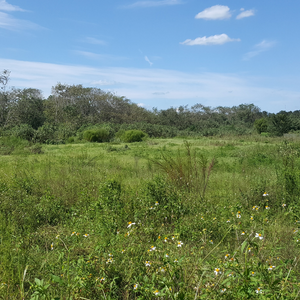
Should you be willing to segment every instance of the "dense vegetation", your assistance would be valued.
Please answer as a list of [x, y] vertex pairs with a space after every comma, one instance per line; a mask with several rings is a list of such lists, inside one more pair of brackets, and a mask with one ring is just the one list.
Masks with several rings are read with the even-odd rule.
[[296, 132], [300, 130], [300, 111], [288, 112], [282, 111], [276, 114], [272, 114], [265, 111], [261, 112], [259, 108], [252, 104], [243, 104], [232, 107], [217, 107], [213, 108], [197, 104], [191, 107], [185, 106], [159, 110], [154, 108], [150, 111], [133, 103], [129, 99], [95, 88], [87, 88], [80, 85], [64, 85], [59, 83], [52, 89], [52, 93], [47, 99], [43, 98], [41, 91], [32, 88], [22, 89], [7, 89], [10, 72], [5, 70], [0, 77], [1, 90], [0, 95], [0, 136], [15, 136], [34, 142], [56, 144], [84, 139], [83, 132], [88, 130], [89, 134], [101, 131], [107, 137], [98, 139], [94, 136], [95, 141], [103, 141], [112, 140], [115, 136], [120, 137], [119, 131], [141, 130], [150, 137], [198, 136], [216, 136], [252, 134], [257, 132], [264, 135], [279, 136], [289, 132]]

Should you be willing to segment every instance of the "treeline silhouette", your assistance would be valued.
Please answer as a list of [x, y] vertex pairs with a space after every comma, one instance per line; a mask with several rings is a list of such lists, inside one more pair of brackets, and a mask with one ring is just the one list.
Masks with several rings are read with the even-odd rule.
[[135, 129], [145, 132], [150, 137], [198, 136], [259, 134], [279, 136], [289, 132], [296, 132], [300, 130], [300, 111], [284, 111], [274, 114], [263, 111], [253, 104], [243, 104], [231, 107], [218, 106], [214, 108], [198, 104], [191, 107], [183, 106], [159, 110], [155, 108], [148, 110], [135, 104], [125, 97], [117, 96], [110, 92], [106, 92], [98, 88], [83, 87], [82, 85], [68, 85], [59, 83], [53, 87], [51, 95], [45, 99], [40, 90], [31, 88], [23, 89], [7, 88], [9, 72], [4, 70], [0, 78], [1, 89], [0, 94], [0, 135], [12, 135], [36, 142], [47, 143], [62, 143], [67, 140], [82, 139], [84, 131], [93, 128], [105, 128], [111, 138], [118, 136], [117, 132]]

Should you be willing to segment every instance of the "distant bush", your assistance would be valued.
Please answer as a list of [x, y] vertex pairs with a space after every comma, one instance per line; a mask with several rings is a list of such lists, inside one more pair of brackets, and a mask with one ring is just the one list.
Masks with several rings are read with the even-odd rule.
[[91, 142], [97, 142], [102, 143], [100, 142], [105, 142], [109, 141], [110, 137], [110, 135], [109, 131], [104, 128], [100, 128], [100, 129], [87, 130], [83, 132], [83, 138], [88, 141]]
[[125, 131], [121, 138], [124, 142], [132, 143], [133, 142], [141, 142], [146, 135], [143, 131], [139, 130], [127, 130], [129, 131]]
[[30, 141], [32, 140], [34, 136], [36, 131], [35, 131], [31, 125], [25, 124], [21, 124], [21, 125], [13, 127], [11, 130], [11, 134], [16, 137]]

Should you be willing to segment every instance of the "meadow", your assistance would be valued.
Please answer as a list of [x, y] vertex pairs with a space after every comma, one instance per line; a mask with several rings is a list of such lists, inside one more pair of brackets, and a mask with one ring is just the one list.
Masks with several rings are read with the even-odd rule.
[[300, 295], [300, 231], [300, 141], [276, 137], [254, 136], [156, 139], [147, 139], [138, 143], [85, 143], [58, 145], [31, 145], [26, 141], [1, 137], [0, 145], [0, 299], [62, 300], [79, 299], [298, 299]]

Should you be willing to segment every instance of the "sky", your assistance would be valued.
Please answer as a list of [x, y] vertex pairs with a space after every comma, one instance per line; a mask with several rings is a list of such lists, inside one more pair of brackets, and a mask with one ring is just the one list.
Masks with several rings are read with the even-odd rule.
[[215, 0], [112, 0], [108, 1], [90, 0], [39, 1], [35, 0], [0, 0], [0, 72], [5, 69], [11, 70], [11, 79], [9, 85], [18, 88], [40, 88], [45, 98], [51, 94], [51, 88], [59, 82], [63, 84], [81, 84], [85, 87], [94, 87], [128, 98], [133, 102], [148, 109], [156, 108], [161, 109], [188, 105], [190, 107], [198, 103], [211, 107], [224, 106], [233, 106], [253, 103], [264, 111], [276, 113], [282, 110], [291, 111], [300, 110], [300, 41], [299, 37], [300, 21], [300, 0], [238, 0]]

